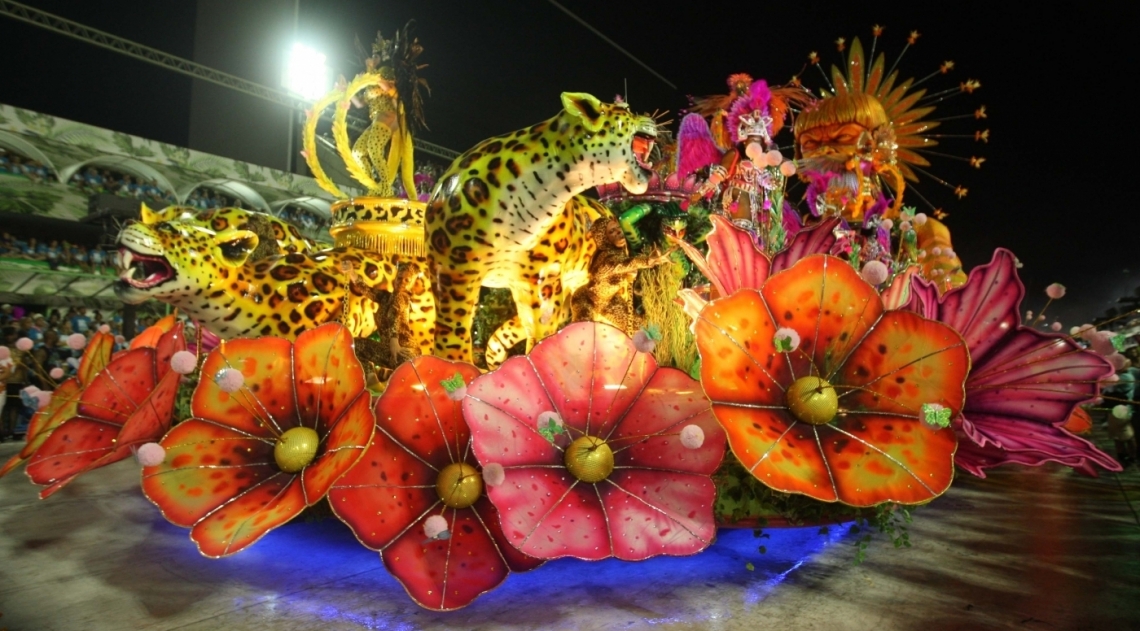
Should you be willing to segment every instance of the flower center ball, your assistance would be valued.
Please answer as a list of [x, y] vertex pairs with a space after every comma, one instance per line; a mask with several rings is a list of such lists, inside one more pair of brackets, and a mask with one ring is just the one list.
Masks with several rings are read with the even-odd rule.
[[614, 458], [613, 451], [603, 439], [591, 436], [582, 436], [571, 443], [565, 452], [564, 461], [567, 468], [573, 476], [584, 482], [595, 483], [606, 479], [612, 472], [614, 468]]
[[820, 425], [828, 423], [836, 416], [838, 409], [838, 401], [836, 391], [827, 381], [815, 376], [806, 376], [798, 379], [788, 388], [785, 394], [785, 401], [792, 414], [797, 420], [813, 425]]
[[464, 463], [452, 463], [444, 468], [437, 477], [436, 488], [437, 493], [442, 502], [447, 506], [454, 509], [462, 509], [470, 507], [479, 499], [483, 489], [483, 482], [480, 473], [471, 465]]
[[277, 465], [284, 473], [295, 473], [300, 471], [313, 460], [317, 452], [320, 441], [318, 434], [312, 428], [304, 427], [295, 427], [283, 433], [274, 447], [274, 458]]

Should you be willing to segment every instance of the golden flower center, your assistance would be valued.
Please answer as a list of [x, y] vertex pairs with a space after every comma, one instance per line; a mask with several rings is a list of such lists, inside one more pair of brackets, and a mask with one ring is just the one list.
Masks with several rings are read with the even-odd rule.
[[835, 388], [830, 385], [827, 381], [815, 376], [807, 376], [797, 379], [785, 392], [785, 402], [792, 414], [797, 420], [813, 425], [820, 425], [828, 423], [836, 416], [838, 409], [838, 400]]
[[447, 506], [454, 509], [462, 509], [470, 507], [478, 500], [483, 490], [483, 481], [480, 473], [472, 466], [465, 463], [459, 462], [448, 465], [439, 473], [436, 483], [436, 491], [441, 501]]
[[311, 428], [298, 426], [290, 429], [281, 435], [274, 447], [274, 458], [277, 465], [284, 473], [295, 473], [301, 471], [314, 459], [320, 443], [320, 439], [316, 431]]
[[582, 436], [572, 442], [566, 450], [564, 456], [565, 465], [572, 475], [583, 482], [595, 483], [606, 479], [612, 472], [614, 468], [614, 457], [612, 449], [603, 439], [591, 436]]

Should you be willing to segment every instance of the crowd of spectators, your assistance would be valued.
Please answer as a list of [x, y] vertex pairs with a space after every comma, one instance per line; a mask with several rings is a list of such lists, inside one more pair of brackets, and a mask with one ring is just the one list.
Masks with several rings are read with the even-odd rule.
[[14, 236], [8, 232], [3, 232], [0, 236], [0, 257], [42, 261], [46, 261], [51, 269], [57, 269], [61, 266], [76, 267], [88, 273], [113, 273], [113, 253], [98, 247], [89, 247], [58, 240], [39, 240], [34, 237], [25, 239]]
[[51, 178], [51, 172], [43, 163], [0, 147], [0, 175], [22, 176], [36, 183], [43, 182]]
[[90, 166], [85, 169], [76, 172], [68, 182], [88, 196], [103, 193], [136, 199], [158, 207], [163, 207], [175, 202], [174, 195], [161, 189], [153, 179], [148, 179]]
[[186, 201], [186, 205], [204, 210], [216, 208], [244, 208], [246, 207], [240, 199], [228, 196], [207, 187], [200, 187], [193, 190], [188, 197]]
[[310, 231], [323, 231], [330, 227], [331, 223], [331, 219], [317, 214], [305, 208], [293, 205], [286, 205], [279, 210], [277, 214], [280, 218], [304, 229]]

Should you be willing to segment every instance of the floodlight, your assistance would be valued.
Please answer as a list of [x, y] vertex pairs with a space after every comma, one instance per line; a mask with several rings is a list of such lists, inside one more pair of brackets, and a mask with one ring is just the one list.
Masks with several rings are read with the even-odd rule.
[[329, 70], [326, 64], [326, 56], [312, 48], [302, 44], [297, 43], [292, 46], [287, 62], [284, 85], [287, 90], [307, 100], [313, 101], [321, 97], [330, 87]]

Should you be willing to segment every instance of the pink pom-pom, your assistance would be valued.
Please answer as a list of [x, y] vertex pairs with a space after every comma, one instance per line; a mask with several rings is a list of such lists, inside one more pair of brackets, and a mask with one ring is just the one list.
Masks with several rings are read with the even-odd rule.
[[9, 360], [11, 357], [11, 353], [9, 348], [5, 346], [0, 346], [0, 361]]
[[486, 485], [490, 487], [496, 487], [502, 484], [505, 480], [505, 471], [502, 465], [498, 463], [489, 463], [482, 469], [482, 478]]
[[651, 353], [655, 350], [656, 343], [645, 329], [637, 331], [633, 336], [632, 340], [635, 347], [638, 351], [645, 353]]
[[940, 256], [942, 253], [942, 248], [939, 246], [934, 246], [930, 251], [932, 256]]
[[467, 395], [467, 389], [466, 385], [458, 387], [446, 393], [449, 399], [456, 402], [461, 401], [465, 399]]
[[81, 333], [73, 333], [66, 338], [67, 346], [73, 350], [81, 350], [87, 345], [87, 338]]
[[1027, 310], [1025, 316], [1024, 320], [1026, 321], [1030, 321], [1032, 320], [1034, 316], [1034, 312], [1031, 310]]
[[705, 438], [703, 430], [698, 425], [688, 424], [680, 431], [680, 441], [685, 448], [692, 449], [697, 449], [702, 446]]
[[1107, 358], [1107, 357], [1117, 352], [1112, 342], [1112, 338], [1116, 335], [1110, 331], [1097, 331], [1088, 338], [1093, 351]]
[[780, 170], [781, 174], [785, 177], [792, 177], [797, 172], [797, 168], [794, 162], [789, 160], [790, 161], [786, 161], [780, 165]]
[[928, 219], [927, 215], [924, 213], [919, 213], [914, 216], [913, 221], [915, 225], [920, 226], [924, 225]]
[[1124, 370], [1128, 365], [1129, 361], [1122, 353], [1115, 352], [1104, 357], [1105, 359], [1110, 362], [1115, 370], [1118, 371]]
[[106, 324], [103, 324], [98, 327], [98, 331], [101, 333], [108, 334], [112, 331], [110, 325]]
[[1079, 327], [1077, 335], [1080, 338], [1091, 342], [1092, 339], [1097, 330], [1095, 326], [1091, 324], [1084, 324]]
[[755, 163], [760, 163], [766, 160], [766, 157], [762, 147], [759, 143], [753, 142], [747, 145], [745, 149], [746, 156]]
[[239, 390], [244, 384], [244, 376], [239, 370], [231, 368], [224, 368], [219, 371], [215, 377], [215, 381], [221, 390], [228, 393], [233, 393]]
[[911, 222], [904, 221], [899, 224], [900, 231], [904, 232], [908, 232], [912, 230]]
[[1120, 378], [1118, 374], [1114, 373], [1102, 379], [1105, 383], [1114, 383], [1119, 382]]
[[25, 392], [30, 395], [34, 395], [40, 391], [39, 387], [32, 385], [30, 385], [22, 389], [22, 392]]
[[49, 373], [49, 375], [53, 380], [57, 380], [61, 379], [64, 375], [64, 369], [57, 367], [52, 369]]
[[1049, 298], [1054, 300], [1063, 298], [1066, 292], [1065, 286], [1058, 283], [1053, 283], [1046, 288], [1046, 293]]
[[773, 341], [777, 351], [782, 352], [791, 352], [797, 349], [801, 343], [801, 339], [797, 331], [791, 328], [785, 327], [780, 327], [774, 335]]
[[539, 414], [536, 420], [536, 423], [539, 428], [547, 427], [552, 420], [558, 428], [563, 428], [564, 424], [562, 419], [558, 413], [553, 411], [547, 411]]
[[115, 343], [119, 345], [123, 345], [126, 344], [126, 338], [122, 335], [116, 335], [114, 339]]
[[950, 258], [955, 256], [955, 254], [953, 250], [949, 248], [944, 248], [942, 251], [942, 255], [945, 257]]
[[163, 463], [165, 459], [165, 450], [159, 443], [150, 442], [139, 447], [136, 452], [136, 458], [140, 465], [147, 467], [157, 466]]
[[889, 275], [889, 270], [883, 262], [876, 260], [870, 260], [862, 267], [861, 275], [863, 279], [872, 285], [878, 285], [886, 281]]
[[183, 350], [175, 353], [171, 358], [171, 369], [179, 374], [186, 375], [191, 373], [197, 368], [197, 357], [191, 352]]
[[894, 224], [893, 220], [886, 218], [881, 221], [880, 224], [881, 227], [889, 231], [893, 228]]
[[18, 350], [26, 352], [31, 350], [34, 346], [34, 342], [29, 338], [23, 337], [16, 340], [16, 347]]
[[780, 151], [774, 149], [768, 152], [766, 156], [766, 160], [769, 166], [777, 166], [784, 162], [784, 158]]
[[449, 538], [448, 527], [448, 522], [442, 515], [432, 515], [425, 520], [424, 525], [424, 532], [428, 539], [434, 540], [439, 539], [445, 539]]
[[36, 409], [41, 409], [45, 407], [50, 403], [52, 396], [52, 391], [41, 391], [34, 392], [34, 396], [37, 400], [38, 404]]
[[1063, 330], [1063, 325], [1059, 322], [1055, 322], [1050, 326], [1051, 330], [1055, 332], [1059, 332]]

